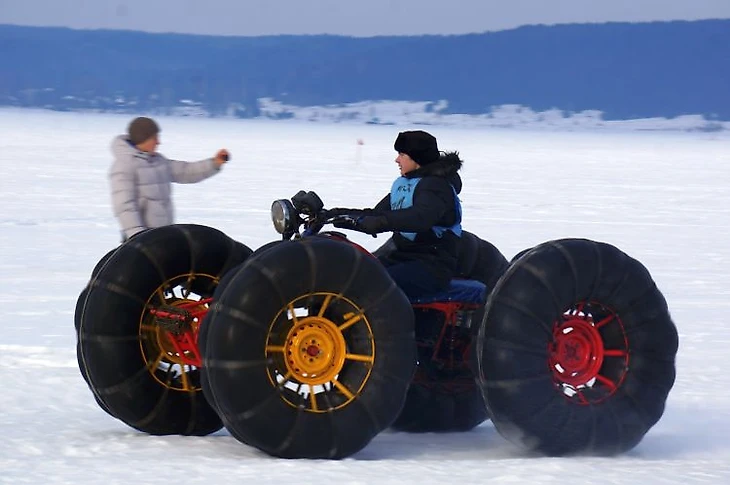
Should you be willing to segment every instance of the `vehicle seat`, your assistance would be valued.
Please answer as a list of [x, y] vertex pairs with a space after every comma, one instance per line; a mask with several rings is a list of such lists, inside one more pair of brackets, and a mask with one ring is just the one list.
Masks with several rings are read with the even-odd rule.
[[487, 289], [485, 284], [477, 280], [461, 279], [452, 279], [448, 288], [441, 292], [423, 297], [416, 298], [410, 300], [411, 304], [420, 305], [443, 302], [460, 303], [474, 305], [480, 305], [486, 303]]

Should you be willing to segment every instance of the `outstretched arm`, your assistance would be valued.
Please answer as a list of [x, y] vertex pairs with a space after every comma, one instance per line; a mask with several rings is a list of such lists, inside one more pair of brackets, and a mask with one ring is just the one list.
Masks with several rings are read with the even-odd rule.
[[171, 177], [173, 182], [180, 183], [196, 183], [210, 177], [218, 172], [223, 164], [227, 162], [230, 156], [229, 151], [222, 149], [217, 152], [216, 157], [195, 162], [189, 162], [173, 160], [169, 160], [171, 169]]
[[357, 209], [351, 208], [332, 208], [327, 211], [330, 217], [341, 215], [363, 216], [370, 215], [378, 215], [385, 211], [390, 209], [390, 195], [388, 194], [376, 204], [374, 208]]
[[174, 160], [169, 160], [171, 169], [171, 178], [173, 182], [182, 184], [191, 183], [196, 183], [210, 177], [219, 171], [219, 167], [215, 164], [214, 160], [212, 158], [195, 162], [189, 162]]
[[414, 202], [412, 207], [395, 210], [390, 210], [390, 196], [386, 196], [374, 209], [365, 209], [351, 214], [357, 217], [354, 222], [339, 226], [335, 223], [335, 227], [342, 227], [351, 228], [372, 234], [391, 231], [406, 232], [425, 232], [431, 230], [446, 213], [453, 202], [453, 191], [447, 181], [438, 179], [424, 179], [418, 186], [414, 195]]

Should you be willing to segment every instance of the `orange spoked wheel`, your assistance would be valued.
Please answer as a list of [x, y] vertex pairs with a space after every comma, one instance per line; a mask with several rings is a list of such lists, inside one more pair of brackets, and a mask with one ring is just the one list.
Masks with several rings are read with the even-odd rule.
[[545, 243], [522, 253], [497, 283], [488, 301], [485, 316], [477, 338], [478, 379], [495, 427], [506, 438], [531, 450], [548, 455], [592, 454], [611, 455], [632, 449], [662, 416], [667, 396], [674, 383], [678, 335], [664, 298], [644, 266], [612, 245], [583, 239], [563, 239]]
[[272, 385], [286, 389], [280, 396], [287, 404], [313, 412], [328, 412], [347, 405], [357, 398], [368, 380], [375, 358], [375, 344], [371, 327], [366, 317], [355, 303], [340, 295], [324, 292], [299, 297], [286, 305], [274, 320], [266, 347], [266, 354], [269, 362], [268, 373]]
[[141, 431], [153, 434], [173, 434], [204, 435], [220, 429], [222, 423], [202, 393], [200, 359], [197, 343], [201, 323], [214, 291], [225, 275], [248, 257], [250, 249], [212, 228], [195, 225], [174, 225], [149, 230], [134, 237], [103, 258], [92, 274], [92, 278], [79, 299], [75, 316], [78, 340], [77, 347], [80, 370], [100, 406], [113, 416]]
[[214, 295], [216, 303], [204, 321], [206, 336], [203, 351], [204, 388], [230, 433], [239, 440], [275, 456], [290, 458], [343, 458], [360, 450], [378, 433], [389, 426], [398, 415], [414, 372], [416, 359], [412, 309], [407, 299], [376, 259], [346, 242], [324, 237], [309, 237], [301, 240], [281, 242], [249, 258]]
[[198, 344], [200, 326], [212, 300], [209, 295], [200, 295], [195, 292], [195, 287], [214, 288], [218, 285], [219, 278], [212, 275], [191, 273], [170, 279], [160, 285], [148, 300], [139, 326], [140, 336], [139, 341], [146, 368], [160, 384], [174, 391], [196, 392], [201, 390], [200, 375], [199, 370], [202, 364]]

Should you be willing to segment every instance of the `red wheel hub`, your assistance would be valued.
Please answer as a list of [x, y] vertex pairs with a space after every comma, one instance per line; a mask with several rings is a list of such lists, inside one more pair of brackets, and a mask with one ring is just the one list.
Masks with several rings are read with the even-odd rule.
[[604, 348], [603, 341], [596, 327], [587, 320], [578, 316], [572, 316], [554, 329], [553, 342], [550, 349], [550, 364], [555, 378], [560, 382], [576, 387], [584, 385], [597, 377], [604, 361]]
[[620, 387], [629, 369], [629, 345], [626, 331], [619, 315], [613, 310], [597, 302], [579, 302], [569, 308], [553, 325], [552, 340], [548, 346], [548, 362], [556, 387], [565, 398], [574, 403], [582, 405], [597, 404], [611, 397]]

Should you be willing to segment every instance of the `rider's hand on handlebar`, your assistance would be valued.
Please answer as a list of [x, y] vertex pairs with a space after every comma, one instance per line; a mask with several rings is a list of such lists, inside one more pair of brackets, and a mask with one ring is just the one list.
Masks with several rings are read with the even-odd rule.
[[342, 208], [333, 208], [325, 211], [325, 217], [328, 219], [344, 216], [349, 216], [353, 218], [359, 217], [363, 213], [362, 209]]
[[358, 218], [352, 216], [348, 214], [343, 214], [341, 215], [335, 215], [332, 222], [335, 227], [343, 229], [358, 230]]
[[382, 216], [362, 216], [342, 215], [336, 217], [333, 221], [333, 226], [340, 228], [353, 230], [373, 235], [384, 231], [387, 224], [386, 218]]
[[358, 218], [358, 225], [361, 231], [370, 234], [374, 235], [378, 233], [386, 231], [387, 219], [383, 216], [365, 216]]

